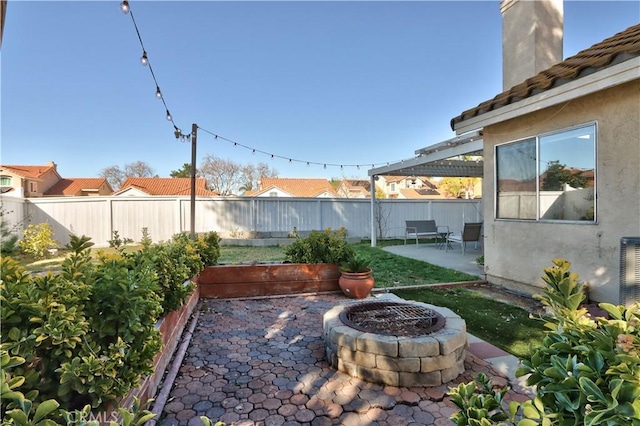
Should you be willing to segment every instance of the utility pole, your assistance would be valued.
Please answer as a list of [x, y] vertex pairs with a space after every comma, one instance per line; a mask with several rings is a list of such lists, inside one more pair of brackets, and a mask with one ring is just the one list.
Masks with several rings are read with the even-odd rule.
[[196, 123], [192, 124], [191, 140], [192, 144], [191, 161], [191, 183], [190, 206], [190, 236], [193, 241], [196, 237], [195, 228], [195, 211], [196, 205], [195, 201], [196, 191], [196, 158], [197, 136], [197, 131], [198, 127]]

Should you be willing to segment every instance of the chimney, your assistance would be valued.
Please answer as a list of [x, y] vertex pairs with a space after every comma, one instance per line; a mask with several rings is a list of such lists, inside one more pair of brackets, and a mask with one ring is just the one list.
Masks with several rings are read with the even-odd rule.
[[501, 0], [500, 7], [503, 25], [502, 37], [503, 43], [503, 90], [507, 90], [531, 77], [563, 60], [563, 0]]

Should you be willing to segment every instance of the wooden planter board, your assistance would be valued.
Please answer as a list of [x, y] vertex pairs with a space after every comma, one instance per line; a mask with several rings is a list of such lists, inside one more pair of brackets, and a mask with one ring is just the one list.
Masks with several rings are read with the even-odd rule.
[[337, 264], [298, 264], [291, 263], [287, 264], [228, 265], [205, 267], [197, 279], [201, 298], [223, 298], [252, 297], [317, 292], [340, 291], [338, 283], [340, 272]]

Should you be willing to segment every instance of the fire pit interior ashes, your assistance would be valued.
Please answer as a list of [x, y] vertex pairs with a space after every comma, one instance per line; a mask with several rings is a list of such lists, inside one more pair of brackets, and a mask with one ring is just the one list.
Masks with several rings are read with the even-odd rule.
[[333, 367], [352, 376], [366, 381], [397, 386], [437, 386], [451, 381], [464, 371], [464, 361], [466, 354], [466, 325], [463, 319], [448, 309], [422, 303], [405, 301], [392, 294], [384, 294], [372, 299], [339, 305], [324, 314], [323, 321], [326, 357]]

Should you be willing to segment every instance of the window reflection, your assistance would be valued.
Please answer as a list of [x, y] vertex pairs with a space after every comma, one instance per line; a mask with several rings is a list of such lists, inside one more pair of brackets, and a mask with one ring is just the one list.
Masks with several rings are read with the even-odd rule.
[[582, 127], [512, 143], [496, 146], [496, 179], [497, 189], [496, 218], [584, 221], [595, 221], [595, 123]]

